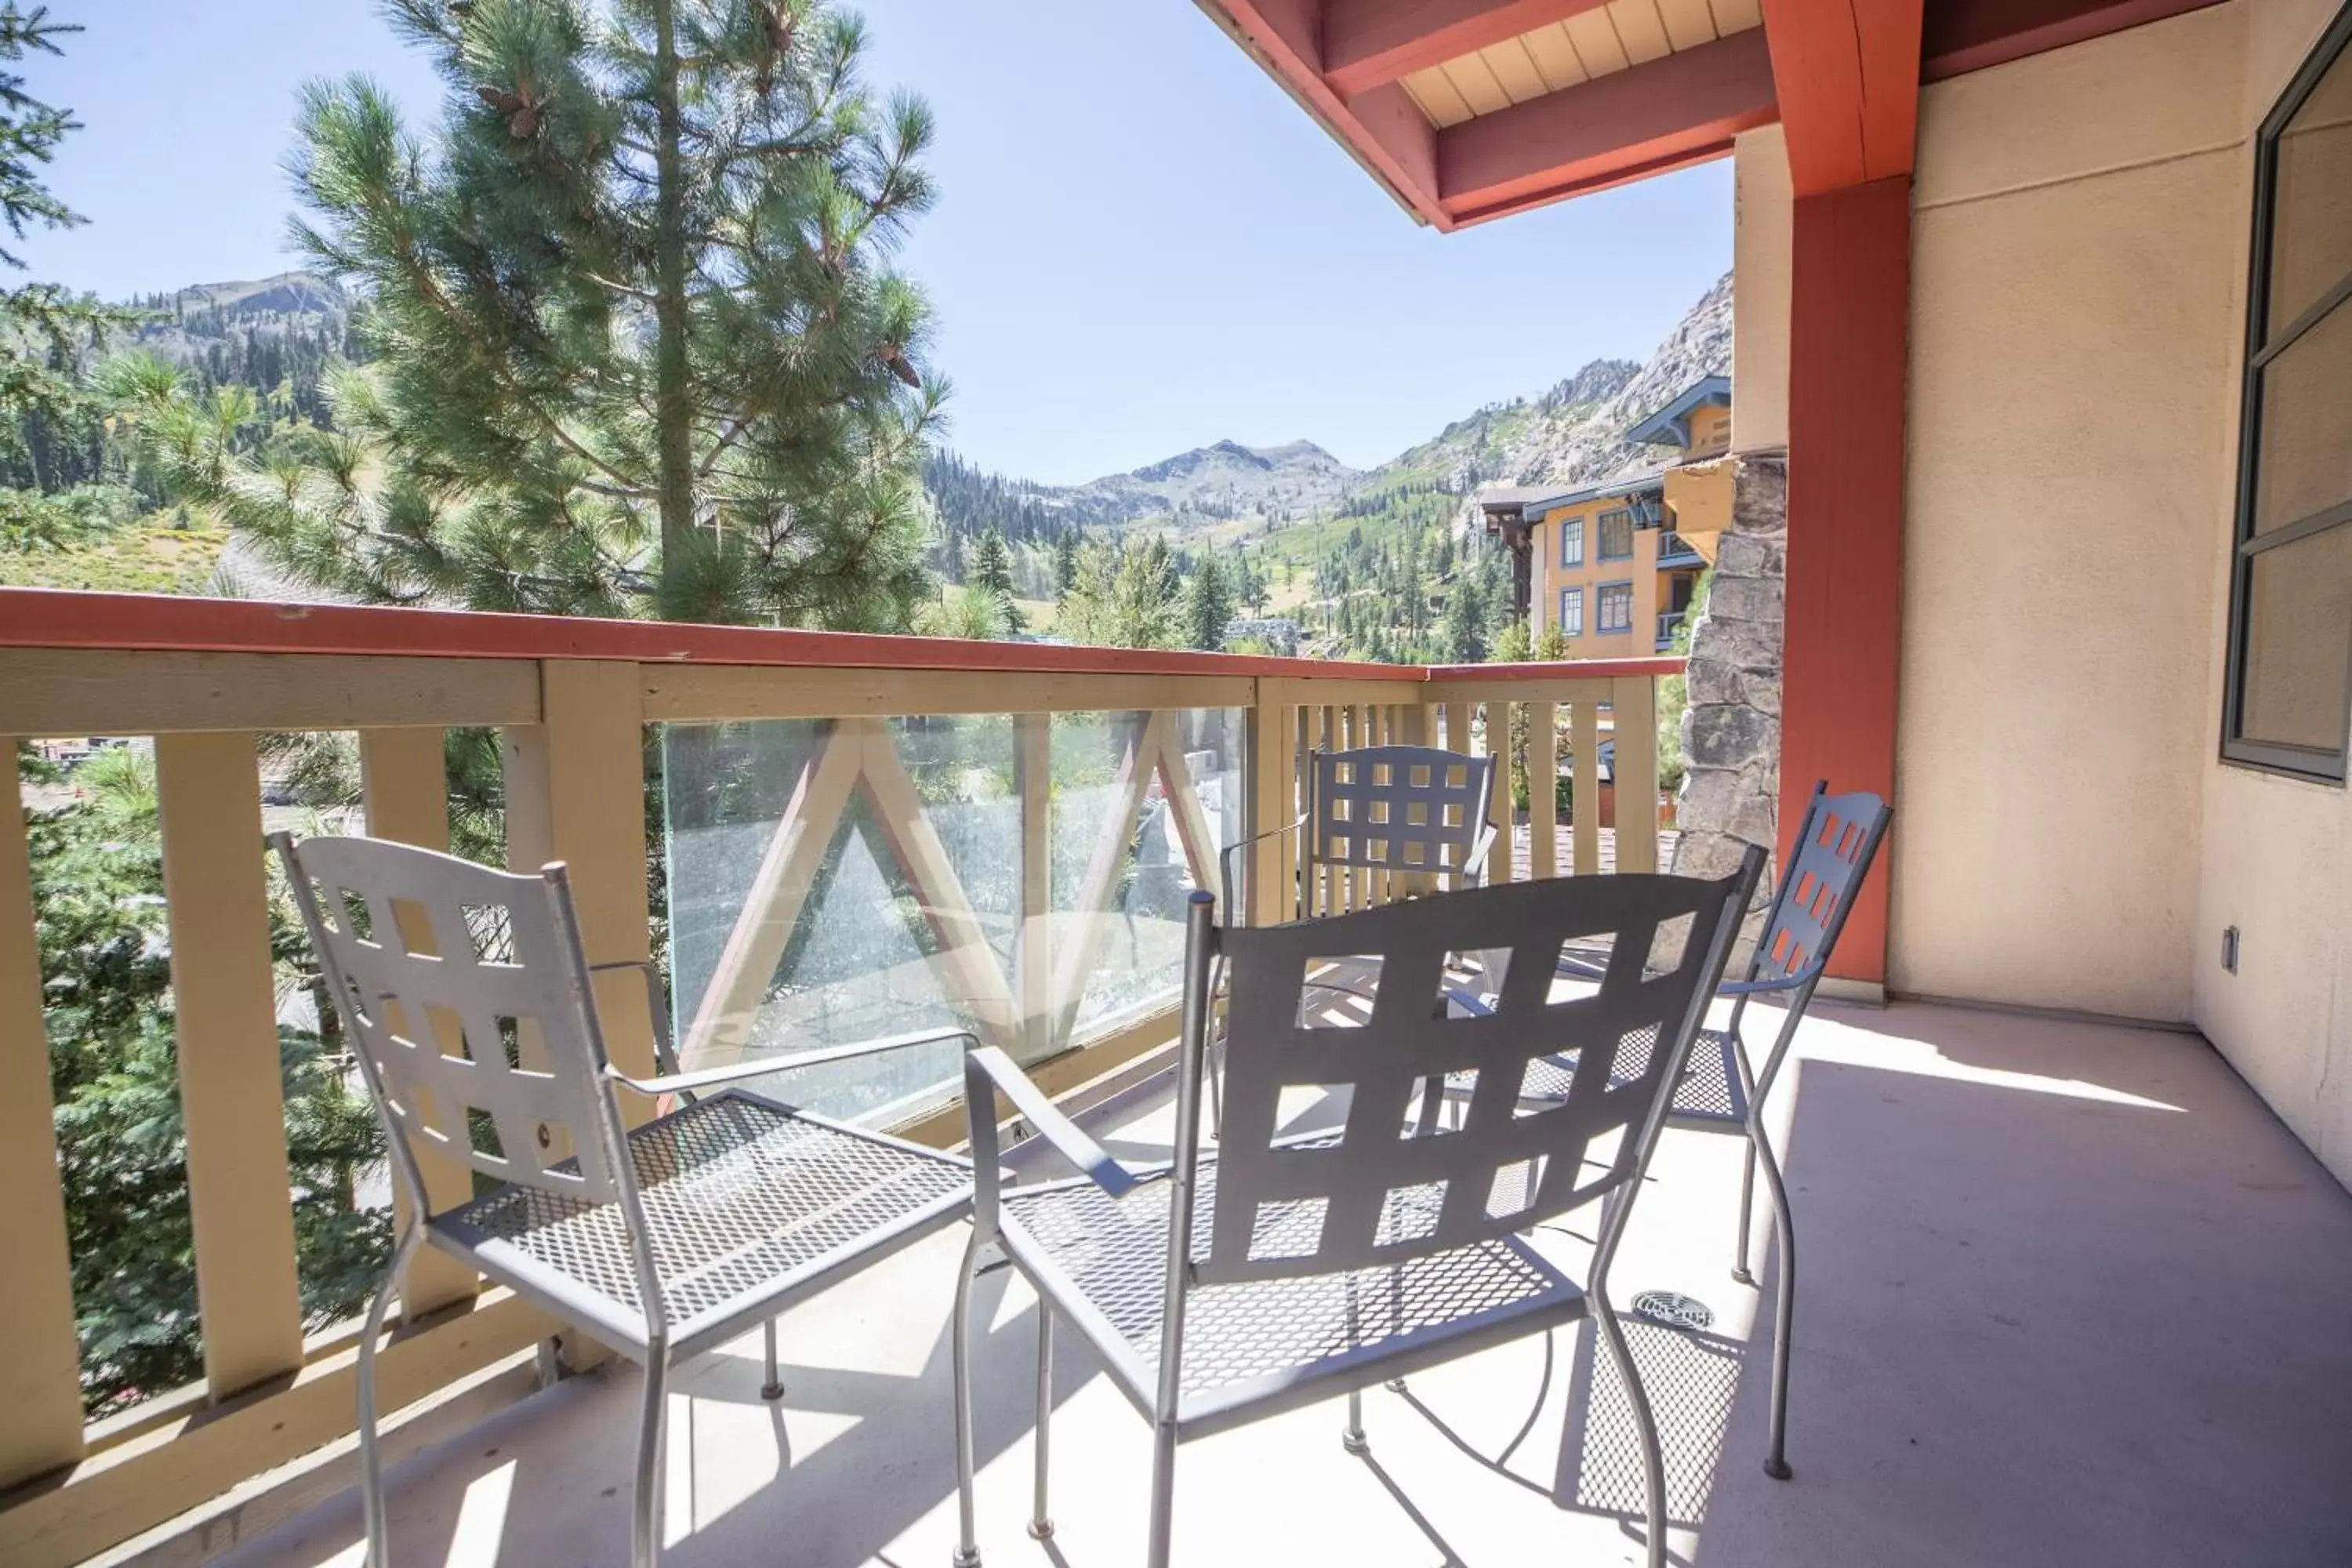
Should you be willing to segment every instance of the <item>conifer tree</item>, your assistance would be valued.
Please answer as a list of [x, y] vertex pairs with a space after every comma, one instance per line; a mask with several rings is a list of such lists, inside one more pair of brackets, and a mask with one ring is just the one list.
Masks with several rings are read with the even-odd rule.
[[1223, 646], [1225, 629], [1234, 614], [1234, 602], [1224, 569], [1214, 550], [1205, 550], [1185, 584], [1180, 614], [1187, 646], [1198, 650], [1215, 651]]
[[1077, 575], [1080, 543], [1080, 531], [1072, 528], [1065, 530], [1055, 536], [1053, 576], [1056, 603], [1067, 596]]
[[970, 585], [993, 599], [997, 619], [1007, 631], [1016, 634], [1026, 629], [1026, 620], [1016, 603], [1010, 552], [1003, 534], [992, 525], [981, 537], [972, 552], [968, 579]]
[[325, 268], [367, 291], [362, 338], [377, 363], [333, 386], [336, 438], [320, 442], [305, 468], [235, 475], [222, 498], [231, 517], [297, 574], [362, 600], [866, 628], [900, 628], [927, 596], [918, 468], [945, 384], [918, 371], [929, 316], [919, 292], [890, 265], [907, 222], [929, 205], [929, 110], [912, 97], [877, 103], [859, 78], [863, 25], [823, 0], [389, 0], [394, 26], [430, 56], [450, 91], [430, 135], [413, 134], [383, 90], [362, 77], [307, 88], [299, 112], [297, 241]]

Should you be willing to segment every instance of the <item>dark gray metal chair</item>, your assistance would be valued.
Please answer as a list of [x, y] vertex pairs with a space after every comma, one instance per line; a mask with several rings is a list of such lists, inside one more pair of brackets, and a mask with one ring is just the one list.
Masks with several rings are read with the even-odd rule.
[[[1514, 883], [1270, 928], [1219, 928], [1204, 892], [1191, 903], [1173, 1164], [1131, 1173], [1064, 1117], [1001, 1051], [973, 1050], [965, 1073], [978, 1184], [972, 1248], [958, 1295], [953, 1342], [961, 1513], [958, 1568], [977, 1564], [969, 1356], [971, 1279], [982, 1247], [995, 1244], [1040, 1293], [1038, 1443], [1033, 1534], [1051, 1534], [1046, 1482], [1051, 1338], [1056, 1318], [1086, 1336], [1156, 1436], [1147, 1563], [1166, 1568], [1177, 1445], [1342, 1393], [1349, 1399], [1344, 1443], [1362, 1452], [1361, 1389], [1504, 1341], [1590, 1316], [1630, 1386], [1647, 1468], [1650, 1564], [1664, 1564], [1664, 1494], [1657, 1433], [1607, 1297], [1608, 1272], [1681, 1068], [1764, 862], [1759, 850], [1738, 874], [1717, 881], [1643, 875]], [[1552, 962], [1567, 942], [1606, 931], [1627, 955], [1649, 953], [1660, 925], [1687, 917], [1691, 930], [1670, 972], [1646, 976], [1637, 960], [1612, 964], [1596, 995], [1551, 1003]], [[992, 1091], [1002, 1089], [1023, 1118], [1085, 1175], [1014, 1188], [1001, 1185]], [[1491, 1017], [1452, 1016], [1441, 1003], [1448, 952], [1477, 946], [1527, 953]], [[1299, 1008], [1310, 967], [1336, 957], [1380, 967], [1371, 1010], [1360, 1027], [1324, 1027]], [[1214, 959], [1228, 963], [1234, 1052], [1222, 1144], [1204, 1153], [1201, 1114]], [[1591, 1268], [1580, 1284], [1517, 1234], [1598, 1199], [1604, 1204]], [[1351, 1091], [1344, 1128], [1298, 1138], [1278, 1135], [1283, 1093], [1307, 1085]], [[1463, 1128], [1448, 1131], [1407, 1109], [1450, 1071], [1477, 1075]], [[1529, 1115], [1521, 1090], [1527, 1073], [1553, 1058], [1587, 1064], [1562, 1102]]]
[[[669, 1365], [766, 1323], [767, 1397], [780, 1397], [773, 1317], [798, 1300], [963, 1216], [972, 1193], [969, 1162], [824, 1119], [739, 1089], [702, 1092], [786, 1066], [772, 1059], [681, 1074], [673, 1060], [657, 977], [647, 964], [587, 965], [563, 866], [515, 875], [400, 843], [273, 834], [350, 1043], [386, 1130], [391, 1169], [408, 1202], [389, 1268], [367, 1316], [357, 1367], [363, 1502], [371, 1568], [387, 1563], [373, 1363], [388, 1306], [420, 1244], [436, 1247], [642, 1364], [645, 1374], [633, 1519], [632, 1563], [651, 1568], [659, 1549], [666, 1381]], [[591, 985], [592, 969], [646, 969], [662, 1077], [633, 1079], [610, 1065]], [[417, 1162], [427, 1149], [505, 1184], [457, 1207], [431, 1211]], [[972, 1036], [950, 1030], [812, 1050], [790, 1058], [797, 1067]], [[619, 1092], [679, 1099], [681, 1109], [630, 1129], [617, 1101]], [[525, 1033], [544, 1051], [544, 1068], [521, 1064]]]
[[[1879, 796], [1863, 791], [1828, 797], [1825, 783], [1817, 783], [1751, 961], [1739, 979], [1720, 984], [1717, 994], [1735, 999], [1726, 1029], [1702, 1028], [1667, 1116], [1666, 1127], [1745, 1138], [1734, 1279], [1750, 1286], [1750, 1217], [1756, 1175], [1760, 1163], [1780, 1237], [1780, 1281], [1776, 1302], [1767, 1474], [1783, 1479], [1791, 1473], [1785, 1458], [1786, 1405], [1796, 1279], [1791, 1208], [1780, 1166], [1764, 1129], [1761, 1108], [1778, 1075], [1891, 820], [1892, 809]], [[1785, 1014], [1760, 1073], [1753, 1072], [1742, 1029], [1751, 997], [1785, 995]], [[1563, 1100], [1572, 1086], [1572, 1063], [1546, 1059], [1531, 1070], [1525, 1090], [1531, 1103]], [[1571, 952], [1559, 960], [1558, 973], [1599, 982], [1606, 973], [1607, 956]], [[1475, 1012], [1478, 1002], [1456, 993], [1454, 999]]]
[[1300, 836], [1291, 919], [1309, 914], [1316, 871], [1348, 868], [1444, 876], [1454, 889], [1483, 885], [1488, 850], [1496, 834], [1491, 810], [1497, 759], [1432, 747], [1400, 745], [1308, 753], [1307, 810], [1296, 819], [1228, 846], [1220, 855], [1225, 919], [1240, 923], [1237, 866], [1242, 854], [1267, 838], [1287, 834]]

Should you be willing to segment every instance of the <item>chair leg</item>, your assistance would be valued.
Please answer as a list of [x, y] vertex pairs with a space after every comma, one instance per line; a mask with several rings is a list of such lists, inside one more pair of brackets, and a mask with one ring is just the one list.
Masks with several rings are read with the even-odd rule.
[[1786, 1400], [1792, 1344], [1793, 1310], [1796, 1285], [1792, 1212], [1782, 1174], [1760, 1128], [1752, 1129], [1748, 1145], [1760, 1164], [1773, 1205], [1778, 1247], [1778, 1273], [1769, 1415], [1769, 1446], [1763, 1468], [1768, 1477], [1787, 1480], [1792, 1472], [1785, 1458]]
[[384, 1278], [370, 1306], [359, 1348], [356, 1370], [360, 1447], [367, 1568], [388, 1568], [389, 1556], [374, 1383], [374, 1361], [391, 1300], [399, 1289], [422, 1234], [413, 1225], [401, 1234]]
[[1171, 1422], [1156, 1426], [1147, 1563], [1147, 1568], [1169, 1568], [1172, 1541], [1172, 1497], [1177, 1443], [1176, 1429]]
[[1348, 1395], [1348, 1408], [1347, 1424], [1342, 1436], [1343, 1447], [1350, 1454], [1361, 1456], [1369, 1452], [1369, 1443], [1362, 1423], [1361, 1391], [1351, 1389]]
[[633, 1504], [632, 1568], [656, 1568], [660, 1549], [666, 1476], [664, 1463], [667, 1405], [667, 1356], [666, 1344], [656, 1344], [647, 1348], [644, 1369], [643, 1403]]
[[1050, 1309], [1042, 1295], [1038, 1302], [1039, 1328], [1036, 1363], [1036, 1400], [1034, 1475], [1033, 1510], [1028, 1531], [1034, 1539], [1044, 1541], [1053, 1536], [1055, 1527], [1050, 1515], [1048, 1492], [1050, 1445], [1053, 1318]]
[[775, 1321], [772, 1317], [764, 1325], [765, 1379], [760, 1394], [764, 1400], [776, 1401], [782, 1397], [784, 1391], [780, 1375], [778, 1335]]
[[976, 1542], [975, 1496], [975, 1468], [970, 1376], [971, 1293], [981, 1242], [976, 1231], [965, 1255], [957, 1286], [951, 1326], [951, 1373], [953, 1387], [953, 1413], [959, 1490], [959, 1542], [952, 1561], [955, 1568], [979, 1568], [981, 1559]]
[[1644, 1476], [1647, 1531], [1646, 1568], [1667, 1568], [1666, 1541], [1666, 1506], [1662, 1448], [1652, 1408], [1618, 1320], [1604, 1298], [1595, 1293], [1593, 1321], [1626, 1388], [1641, 1446]]
[[1735, 1282], [1748, 1286], [1754, 1285], [1755, 1279], [1749, 1266], [1750, 1249], [1750, 1227], [1757, 1160], [1756, 1145], [1752, 1134], [1745, 1141], [1735, 1258], [1731, 1274]]

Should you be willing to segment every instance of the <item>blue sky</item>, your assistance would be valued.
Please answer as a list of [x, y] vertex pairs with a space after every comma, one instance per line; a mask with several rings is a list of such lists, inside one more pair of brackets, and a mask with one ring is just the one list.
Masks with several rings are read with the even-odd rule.
[[[1538, 391], [1599, 354], [1642, 358], [1731, 261], [1730, 165], [1724, 162], [1447, 237], [1417, 226], [1189, 0], [868, 0], [870, 81], [922, 92], [937, 114], [939, 205], [919, 224], [901, 261], [929, 292], [940, 320], [931, 359], [955, 383], [949, 442], [987, 468], [1072, 483], [1227, 437], [1257, 446], [1307, 437], [1359, 467], [1377, 463], [1486, 402]], [[398, 48], [369, 0], [52, 0], [55, 16], [89, 25], [61, 60], [37, 58], [24, 67], [34, 95], [74, 108], [87, 123], [58, 157], [54, 187], [91, 223], [26, 243], [34, 275], [113, 297], [284, 268], [285, 154], [296, 89], [306, 78], [364, 69], [425, 116], [438, 90], [418, 57]]]

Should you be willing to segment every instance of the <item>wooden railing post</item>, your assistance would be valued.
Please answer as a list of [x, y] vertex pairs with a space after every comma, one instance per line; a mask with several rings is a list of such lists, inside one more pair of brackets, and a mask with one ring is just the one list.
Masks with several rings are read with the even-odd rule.
[[1600, 824], [1601, 811], [1598, 702], [1587, 695], [1575, 700], [1571, 713], [1571, 802], [1572, 869], [1575, 876], [1589, 876], [1600, 873]]
[[1556, 706], [1550, 701], [1528, 702], [1528, 753], [1526, 765], [1529, 783], [1530, 837], [1529, 879], [1557, 877], [1557, 762]]
[[1496, 825], [1496, 837], [1489, 845], [1486, 872], [1488, 886], [1512, 880], [1515, 844], [1515, 807], [1511, 786], [1512, 754], [1510, 717], [1512, 703], [1493, 699], [1485, 704], [1486, 750], [1495, 761], [1495, 775], [1490, 799], [1490, 820]]
[[[10, 1194], [0, 1215], [0, 1489], [75, 1462], [83, 1453], [83, 1428], [69, 1246], [52, 1121], [51, 1079], [43, 1011], [40, 964], [23, 816], [18, 810], [0, 824], [0, 1191]], [[0, 735], [0, 747], [13, 762], [18, 742]]]
[[303, 1351], [269, 933], [256, 740], [249, 731], [162, 734], [155, 744], [179, 1074], [206, 1381], [215, 1401], [300, 1368]]
[[[642, 962], [651, 954], [646, 883], [642, 677], [635, 662], [551, 659], [541, 664], [541, 723], [510, 727], [504, 731], [508, 860], [512, 869], [535, 871], [551, 859], [566, 862], [588, 959], [597, 964]], [[615, 1066], [633, 1075], [652, 1076], [656, 1067], [645, 978], [635, 970], [619, 969], [596, 975], [596, 1003], [608, 1052]], [[625, 1108], [635, 1121], [650, 1120], [655, 1109], [636, 1097], [624, 1096]]]
[[1295, 763], [1292, 753], [1297, 726], [1293, 710], [1265, 694], [1265, 682], [1259, 682], [1259, 694], [1248, 711], [1247, 732], [1252, 811], [1243, 831], [1258, 837], [1249, 866], [1245, 902], [1251, 925], [1282, 924], [1292, 918], [1290, 885], [1286, 874], [1287, 836], [1278, 831], [1296, 819], [1297, 808], [1293, 798]]
[[1622, 872], [1653, 872], [1658, 868], [1658, 780], [1654, 679], [1649, 676], [1622, 677], [1612, 682], [1616, 740], [1614, 753], [1616, 868]]
[[[448, 804], [444, 731], [431, 726], [362, 730], [359, 734], [363, 809], [369, 836], [446, 852], [449, 843]], [[403, 1318], [410, 1320], [478, 1292], [479, 1276], [447, 1255], [427, 1247], [412, 1260], [402, 1291]], [[421, 1141], [414, 1148], [429, 1209], [436, 1213], [466, 1203], [472, 1192], [471, 1171], [464, 1163]], [[435, 952], [434, 937], [423, 909], [396, 904], [404, 940], [413, 952]], [[446, 1053], [457, 1044], [461, 1026], [454, 1015], [435, 1016], [428, 1023]], [[409, 1224], [407, 1192], [394, 1184], [395, 1213], [400, 1225]]]

